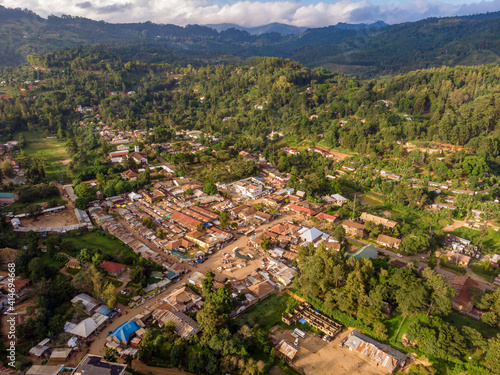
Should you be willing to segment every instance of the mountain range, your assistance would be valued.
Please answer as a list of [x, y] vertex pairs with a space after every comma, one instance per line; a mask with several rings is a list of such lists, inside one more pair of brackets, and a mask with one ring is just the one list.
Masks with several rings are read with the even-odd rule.
[[389, 26], [381, 21], [370, 25], [362, 24], [355, 25], [341, 23], [334, 26], [307, 29], [276, 23], [253, 28], [246, 28], [230, 24], [180, 26], [169, 24], [139, 23], [115, 24], [78, 17], [64, 16], [43, 18], [28, 10], [11, 9], [0, 6], [0, 67], [25, 63], [28, 54], [42, 54], [59, 49], [98, 44], [107, 46], [128, 59], [159, 59], [163, 56], [169, 56], [170, 61], [187, 59], [194, 64], [243, 60], [256, 56], [277, 56], [296, 60], [310, 67], [323, 67], [367, 77], [391, 74], [435, 66], [474, 65], [500, 62], [500, 12], [461, 17], [435, 18]]

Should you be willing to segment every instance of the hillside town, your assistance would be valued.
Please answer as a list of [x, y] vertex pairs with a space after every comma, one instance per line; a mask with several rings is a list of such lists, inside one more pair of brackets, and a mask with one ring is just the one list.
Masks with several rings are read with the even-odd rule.
[[[297, 272], [297, 260], [301, 248], [320, 247], [329, 252], [342, 252], [358, 260], [385, 258], [397, 268], [411, 265], [421, 272], [429, 259], [429, 253], [412, 254], [402, 249], [401, 222], [390, 219], [386, 213], [373, 214], [355, 193], [349, 198], [337, 193], [323, 196], [321, 204], [311, 203], [306, 193], [288, 186], [290, 178], [260, 156], [241, 151], [238, 156], [261, 167], [260, 174], [229, 183], [219, 182], [209, 191], [201, 182], [189, 177], [178, 177], [169, 163], [155, 165], [148, 162], [148, 154], [137, 147], [131, 154], [124, 144], [145, 136], [144, 132], [110, 132], [105, 129], [99, 133], [104, 140], [118, 149], [109, 153], [110, 162], [123, 165], [131, 159], [139, 167], [121, 172], [121, 179], [134, 181], [146, 171], [151, 171], [151, 187], [105, 198], [99, 190], [86, 208], [72, 208], [79, 198], [71, 185], [61, 186], [60, 193], [69, 204], [40, 210], [34, 223], [32, 213], [10, 215], [9, 220], [15, 233], [35, 232], [44, 236], [98, 228], [120, 241], [144, 259], [157, 265], [159, 270], [154, 272], [154, 282], [141, 289], [117, 288], [123, 299], [112, 307], [89, 293], [81, 293], [70, 300], [73, 305], [82, 307], [84, 313], [64, 323], [64, 337], [68, 337], [67, 343], [61, 347], [59, 338], [46, 338], [28, 351], [33, 364], [26, 374], [57, 374], [81, 360], [75, 370], [109, 374], [122, 374], [126, 366], [107, 362], [95, 355], [109, 349], [122, 358], [134, 358], [147, 329], [150, 325], [172, 326], [178, 336], [187, 339], [200, 334], [200, 328], [192, 316], [204, 308], [203, 282], [208, 271], [215, 279], [214, 289], [224, 284], [230, 289], [233, 307], [230, 316], [234, 319], [273, 294], [289, 293], [302, 302], [290, 289]], [[387, 374], [406, 368], [412, 360], [408, 356], [355, 330], [349, 331], [304, 301], [292, 312], [283, 314], [284, 327], [273, 327], [269, 334], [277, 356], [292, 365], [308, 352], [309, 341], [319, 340], [323, 345], [348, 348], [355, 361], [366, 361], [368, 367], [374, 364]], [[459, 312], [480, 320], [484, 312], [474, 306], [471, 287], [492, 292], [499, 281], [488, 283], [470, 270], [471, 263], [486, 261], [497, 267], [498, 256], [483, 255], [480, 247], [463, 238], [446, 233], [445, 241], [436, 256], [442, 263], [435, 268], [455, 291], [453, 306]], [[134, 270], [125, 264], [103, 260], [99, 267], [123, 286]], [[16, 298], [19, 304], [29, 304], [30, 280], [16, 279]], [[349, 158], [315, 148], [325, 158], [338, 158], [343, 164], [336, 174], [356, 173], [360, 166], [348, 168]], [[466, 191], [453, 190], [448, 185], [429, 182], [429, 189], [441, 193], [470, 194]], [[64, 268], [72, 275], [84, 266], [80, 259], [69, 256]], [[299, 329], [287, 330], [286, 325], [309, 324], [320, 333], [316, 336]], [[341, 213], [328, 213], [343, 206], [358, 210], [353, 218], [343, 218]], [[463, 224], [471, 228], [480, 228], [485, 223], [481, 212], [473, 211], [476, 220]], [[382, 170], [373, 171], [384, 180], [401, 181], [401, 176]], [[454, 209], [450, 203], [432, 203], [427, 210]], [[47, 216], [51, 222], [68, 220], [73, 215], [73, 223], [58, 226], [44, 222]], [[14, 204], [17, 196], [3, 193], [2, 202]], [[201, 133], [180, 132], [180, 136], [196, 139]], [[465, 271], [461, 276], [451, 272], [448, 263]], [[172, 145], [160, 144], [161, 149], [171, 153]], [[22, 322], [29, 314], [17, 313], [18, 322]], [[189, 141], [191, 152], [199, 150], [196, 143]], [[416, 188], [421, 181], [410, 180], [408, 186]], [[286, 147], [285, 152], [293, 154], [299, 152]], [[92, 181], [84, 181], [90, 187], [98, 185]], [[378, 373], [370, 368], [366, 373]], [[453, 201], [451, 195], [444, 201]]]
[[[135, 375], [265, 375], [500, 374], [500, 134], [497, 130], [499, 73], [497, 65], [424, 69], [391, 77], [363, 79], [281, 58], [259, 57], [232, 63], [230, 54], [212, 64], [167, 57], [152, 44], [136, 49], [126, 45], [112, 49], [102, 46], [70, 47], [41, 55], [34, 50], [25, 66], [0, 70], [0, 326], [4, 344], [0, 353], [0, 374]], [[154, 43], [162, 40], [162, 33], [143, 23], [133, 32]], [[243, 31], [225, 30], [226, 40], [243, 37]], [[193, 39], [178, 50], [189, 57]], [[208, 49], [214, 39], [208, 33], [203, 40]], [[187, 26], [182, 32], [198, 32], [198, 26]], [[278, 35], [261, 36], [264, 44]], [[77, 25], [85, 19], [70, 19]]]

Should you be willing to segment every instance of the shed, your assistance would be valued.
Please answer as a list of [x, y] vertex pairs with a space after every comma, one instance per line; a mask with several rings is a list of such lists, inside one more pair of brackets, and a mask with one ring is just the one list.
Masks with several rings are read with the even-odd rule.
[[72, 348], [57, 348], [55, 349], [54, 349], [50, 357], [51, 360], [67, 361], [72, 351]]

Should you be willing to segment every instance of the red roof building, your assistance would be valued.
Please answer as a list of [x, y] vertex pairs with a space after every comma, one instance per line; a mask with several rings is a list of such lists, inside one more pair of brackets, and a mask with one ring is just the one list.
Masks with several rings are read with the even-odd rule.
[[202, 224], [202, 222], [196, 219], [177, 211], [173, 211], [170, 217], [173, 220], [184, 226], [189, 228], [193, 230], [196, 229], [199, 224]]
[[338, 214], [332, 215], [321, 212], [322, 213], [317, 214], [315, 217], [321, 220], [325, 220], [331, 222], [336, 222], [340, 217]]
[[103, 261], [99, 266], [107, 272], [114, 275], [119, 275], [124, 270], [126, 266], [122, 264], [114, 262], [108, 261]]
[[288, 210], [291, 210], [296, 212], [303, 213], [307, 215], [312, 216], [315, 214], [315, 211], [311, 209], [294, 204], [289, 204], [287, 207]]
[[110, 158], [119, 157], [125, 156], [129, 154], [129, 151], [113, 151], [115, 152], [110, 152], [109, 155]]

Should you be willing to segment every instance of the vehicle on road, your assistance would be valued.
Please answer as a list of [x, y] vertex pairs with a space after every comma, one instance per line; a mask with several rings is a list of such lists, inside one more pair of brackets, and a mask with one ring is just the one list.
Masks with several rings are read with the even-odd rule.
[[348, 338], [348, 336], [344, 337], [339, 343], [339, 347], [343, 347]]

